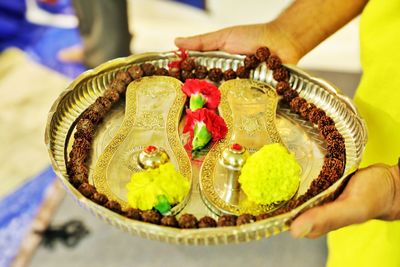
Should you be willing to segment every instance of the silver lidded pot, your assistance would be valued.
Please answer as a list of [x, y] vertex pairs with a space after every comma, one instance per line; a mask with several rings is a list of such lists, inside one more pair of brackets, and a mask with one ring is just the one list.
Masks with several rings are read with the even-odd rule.
[[240, 195], [240, 185], [238, 180], [241, 173], [241, 170], [249, 156], [249, 152], [245, 148], [239, 144], [236, 143], [231, 145], [223, 151], [222, 156], [220, 159], [220, 163], [225, 169], [226, 178], [225, 187], [225, 193], [223, 199], [227, 202], [233, 204], [238, 204]]

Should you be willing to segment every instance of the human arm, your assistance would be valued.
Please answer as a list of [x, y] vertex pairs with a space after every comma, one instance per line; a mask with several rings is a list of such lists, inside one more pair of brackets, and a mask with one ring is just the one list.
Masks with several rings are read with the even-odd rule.
[[263, 24], [243, 25], [231, 27], [213, 32], [186, 38], [177, 38], [174, 43], [179, 47], [191, 50], [207, 51], [210, 50], [221, 50], [232, 53], [249, 54], [255, 52], [258, 47], [265, 46], [269, 47], [273, 53], [277, 54], [281, 58], [284, 63], [296, 63], [307, 53], [328, 37], [347, 23], [361, 12], [368, 0], [296, 0], [274, 20]]
[[400, 220], [400, 168], [398, 165], [392, 166], [381, 164], [375, 164], [357, 171], [351, 179], [342, 194], [333, 202], [314, 208], [310, 209], [295, 219], [290, 228], [291, 236], [298, 237], [303, 237], [316, 238], [331, 231], [348, 225], [361, 223], [371, 219], [396, 220]]

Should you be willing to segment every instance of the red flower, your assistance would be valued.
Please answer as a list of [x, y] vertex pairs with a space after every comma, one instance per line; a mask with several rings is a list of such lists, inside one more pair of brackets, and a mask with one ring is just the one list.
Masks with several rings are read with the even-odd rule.
[[169, 69], [171, 69], [176, 68], [180, 70], [181, 68], [181, 64], [187, 57], [188, 59], [188, 54], [186, 50], [180, 47], [178, 51], [174, 51], [174, 53], [179, 59], [175, 61], [170, 62], [168, 65]]
[[183, 131], [185, 133], [189, 133], [190, 137], [185, 147], [191, 150], [193, 146], [192, 142], [195, 137], [194, 131], [196, 125], [201, 127], [201, 125], [205, 125], [208, 131], [212, 136], [211, 140], [215, 142], [225, 137], [227, 133], [228, 129], [224, 120], [213, 111], [209, 110], [205, 108], [203, 108], [192, 111], [189, 109], [186, 110], [186, 120], [185, 125]]
[[[208, 82], [203, 80], [193, 79], [187, 79], [182, 87], [182, 91], [189, 97], [199, 97], [204, 100], [205, 104], [204, 106], [210, 109], [216, 109], [220, 102], [221, 94], [218, 88], [214, 85]], [[200, 106], [195, 104], [193, 105], [191, 100], [191, 109], [196, 110]]]

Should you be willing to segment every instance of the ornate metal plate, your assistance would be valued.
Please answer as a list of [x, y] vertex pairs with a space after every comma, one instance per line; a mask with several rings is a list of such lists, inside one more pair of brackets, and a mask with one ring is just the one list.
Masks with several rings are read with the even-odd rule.
[[[160, 241], [183, 244], [222, 244], [244, 242], [258, 239], [285, 231], [293, 218], [304, 210], [332, 199], [348, 177], [359, 165], [367, 138], [367, 130], [354, 105], [349, 98], [341, 94], [340, 90], [323, 80], [313, 77], [293, 66], [287, 66], [291, 73], [290, 84], [303, 97], [326, 111], [335, 121], [337, 128], [345, 138], [346, 148], [346, 166], [344, 174], [338, 181], [323, 192], [288, 213], [250, 224], [234, 227], [213, 228], [184, 230], [160, 226], [127, 219], [87, 199], [69, 183], [66, 168], [67, 156], [72, 147], [75, 123], [80, 114], [103, 93], [107, 85], [119, 70], [125, 70], [133, 64], [148, 62], [160, 67], [166, 67], [170, 59], [176, 58], [173, 52], [165, 53], [149, 53], [112, 60], [82, 74], [63, 92], [53, 105], [50, 111], [46, 128], [45, 139], [53, 167], [66, 189], [79, 204], [100, 218], [121, 229], [133, 234]], [[317, 176], [321, 167], [325, 149], [317, 130], [312, 125], [279, 104], [276, 116], [276, 128], [285, 146], [295, 154], [303, 169], [299, 193], [305, 192], [313, 179]], [[89, 181], [93, 183], [93, 175], [96, 164], [107, 146], [121, 130], [125, 112], [125, 100], [121, 102], [109, 113], [97, 131], [94, 140], [90, 164], [91, 176]], [[205, 215], [216, 216], [208, 207], [201, 197], [198, 177], [202, 162], [194, 160], [192, 164], [192, 193], [181, 213], [191, 213], [198, 217]], [[243, 61], [244, 56], [215, 52], [189, 52], [190, 56], [195, 57], [197, 62], [210, 68], [219, 67], [224, 70], [230, 68], [236, 69]], [[274, 87], [276, 83], [272, 77], [272, 72], [263, 64], [251, 73], [251, 78]]]

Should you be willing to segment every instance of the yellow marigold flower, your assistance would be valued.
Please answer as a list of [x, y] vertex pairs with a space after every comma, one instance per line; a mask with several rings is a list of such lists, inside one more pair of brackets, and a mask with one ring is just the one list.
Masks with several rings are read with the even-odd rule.
[[132, 175], [131, 180], [127, 185], [128, 192], [127, 196], [129, 205], [134, 208], [138, 208], [142, 210], [148, 210], [153, 208], [158, 202], [158, 196], [164, 195], [168, 199], [169, 204], [173, 205], [181, 202], [188, 193], [190, 188], [189, 181], [176, 170], [173, 164], [168, 162], [155, 169], [148, 169], [144, 171], [135, 173]]
[[250, 156], [243, 167], [239, 179], [241, 185], [241, 189], [245, 192], [249, 200], [255, 203], [265, 205], [288, 200], [294, 195], [299, 187], [301, 168], [295, 159], [293, 154], [289, 153], [283, 145], [277, 143], [263, 146], [261, 149]]

